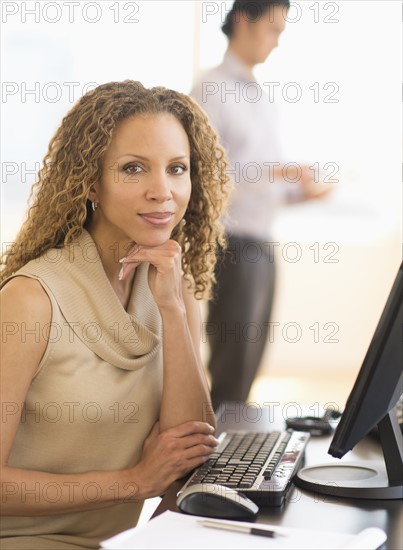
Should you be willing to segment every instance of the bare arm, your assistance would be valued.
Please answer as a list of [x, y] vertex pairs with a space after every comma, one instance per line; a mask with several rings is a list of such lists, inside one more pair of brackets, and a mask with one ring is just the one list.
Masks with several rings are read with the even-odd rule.
[[[59, 474], [15, 468], [9, 464], [9, 458], [20, 421], [20, 414], [5, 414], [2, 419], [1, 472], [1, 491], [2, 514], [17, 516], [58, 514], [100, 508], [123, 502], [130, 502], [162, 494], [172, 482], [206, 460], [216, 444], [212, 429], [205, 423], [190, 422], [161, 433], [157, 425], [145, 443], [141, 460], [137, 465], [130, 469], [115, 471], [91, 471], [89, 466], [88, 471], [80, 474]], [[31, 382], [47, 346], [46, 339], [36, 339], [34, 332], [30, 338], [21, 339], [21, 327], [49, 326], [51, 319], [51, 306], [48, 296], [37, 281], [19, 276], [11, 281], [1, 290], [2, 353], [1, 382], [2, 411], [8, 411], [10, 406], [23, 404]], [[87, 490], [88, 484], [96, 484], [98, 492], [96, 500], [89, 501]], [[51, 483], [57, 493], [57, 499], [44, 498], [45, 489]]]
[[160, 416], [160, 425], [162, 431], [190, 420], [196, 420], [210, 423], [215, 428], [216, 423], [206, 376], [202, 365], [200, 353], [201, 319], [199, 307], [191, 289], [183, 280], [181, 266], [181, 248], [177, 242], [170, 240], [162, 245], [154, 247], [138, 246], [123, 260], [124, 278], [140, 263], [145, 261], [150, 263], [149, 274], [149, 285], [160, 311], [163, 325], [163, 392]]
[[170, 309], [161, 311], [163, 323], [164, 369], [164, 382], [163, 395], [160, 418], [161, 427], [171, 427], [188, 420], [200, 420], [209, 423], [215, 427], [216, 423], [207, 381], [200, 355], [201, 319], [199, 305], [187, 284], [183, 281], [183, 308]]

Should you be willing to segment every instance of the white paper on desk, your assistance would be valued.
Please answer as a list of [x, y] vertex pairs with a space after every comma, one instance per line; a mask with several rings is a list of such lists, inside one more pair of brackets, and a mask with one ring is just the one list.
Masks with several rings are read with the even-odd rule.
[[193, 549], [204, 550], [208, 549], [233, 550], [275, 549], [294, 550], [374, 550], [383, 544], [387, 537], [382, 529], [374, 528], [367, 529], [356, 535], [325, 531], [294, 529], [263, 524], [241, 522], [243, 525], [270, 528], [285, 535], [274, 538], [270, 538], [248, 534], [231, 532], [202, 526], [199, 522], [203, 518], [167, 511], [138, 528], [131, 529], [102, 542], [101, 547], [112, 550], [125, 550], [140, 549], [144, 550], [169, 549]]

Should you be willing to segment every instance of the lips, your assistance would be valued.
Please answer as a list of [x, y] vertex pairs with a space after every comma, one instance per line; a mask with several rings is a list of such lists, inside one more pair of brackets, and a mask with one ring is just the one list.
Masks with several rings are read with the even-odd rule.
[[173, 214], [172, 212], [151, 212], [149, 213], [139, 214], [142, 219], [149, 223], [153, 225], [160, 226], [167, 224], [172, 220]]

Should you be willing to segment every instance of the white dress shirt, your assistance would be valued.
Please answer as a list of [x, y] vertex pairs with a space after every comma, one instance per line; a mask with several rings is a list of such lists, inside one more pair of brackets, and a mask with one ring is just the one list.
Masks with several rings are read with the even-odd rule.
[[227, 51], [221, 64], [205, 73], [195, 85], [190, 94], [206, 112], [212, 125], [220, 137], [220, 142], [227, 152], [227, 157], [231, 165], [230, 172], [234, 188], [230, 198], [228, 215], [223, 221], [227, 232], [231, 235], [261, 239], [267, 239], [270, 235], [273, 218], [278, 207], [281, 203], [295, 200], [299, 192], [295, 184], [277, 180], [273, 176], [274, 163], [285, 164], [278, 136], [278, 118], [277, 107], [258, 83], [249, 69], [231, 52]]

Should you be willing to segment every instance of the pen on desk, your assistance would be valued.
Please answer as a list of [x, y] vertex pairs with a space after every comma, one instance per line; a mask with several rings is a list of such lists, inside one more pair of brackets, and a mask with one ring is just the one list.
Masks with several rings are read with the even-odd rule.
[[200, 523], [205, 527], [220, 529], [236, 532], [240, 532], [248, 534], [261, 536], [273, 538], [277, 536], [286, 536], [280, 533], [271, 529], [252, 527], [248, 525], [239, 524], [233, 523], [217, 520], [200, 520]]

